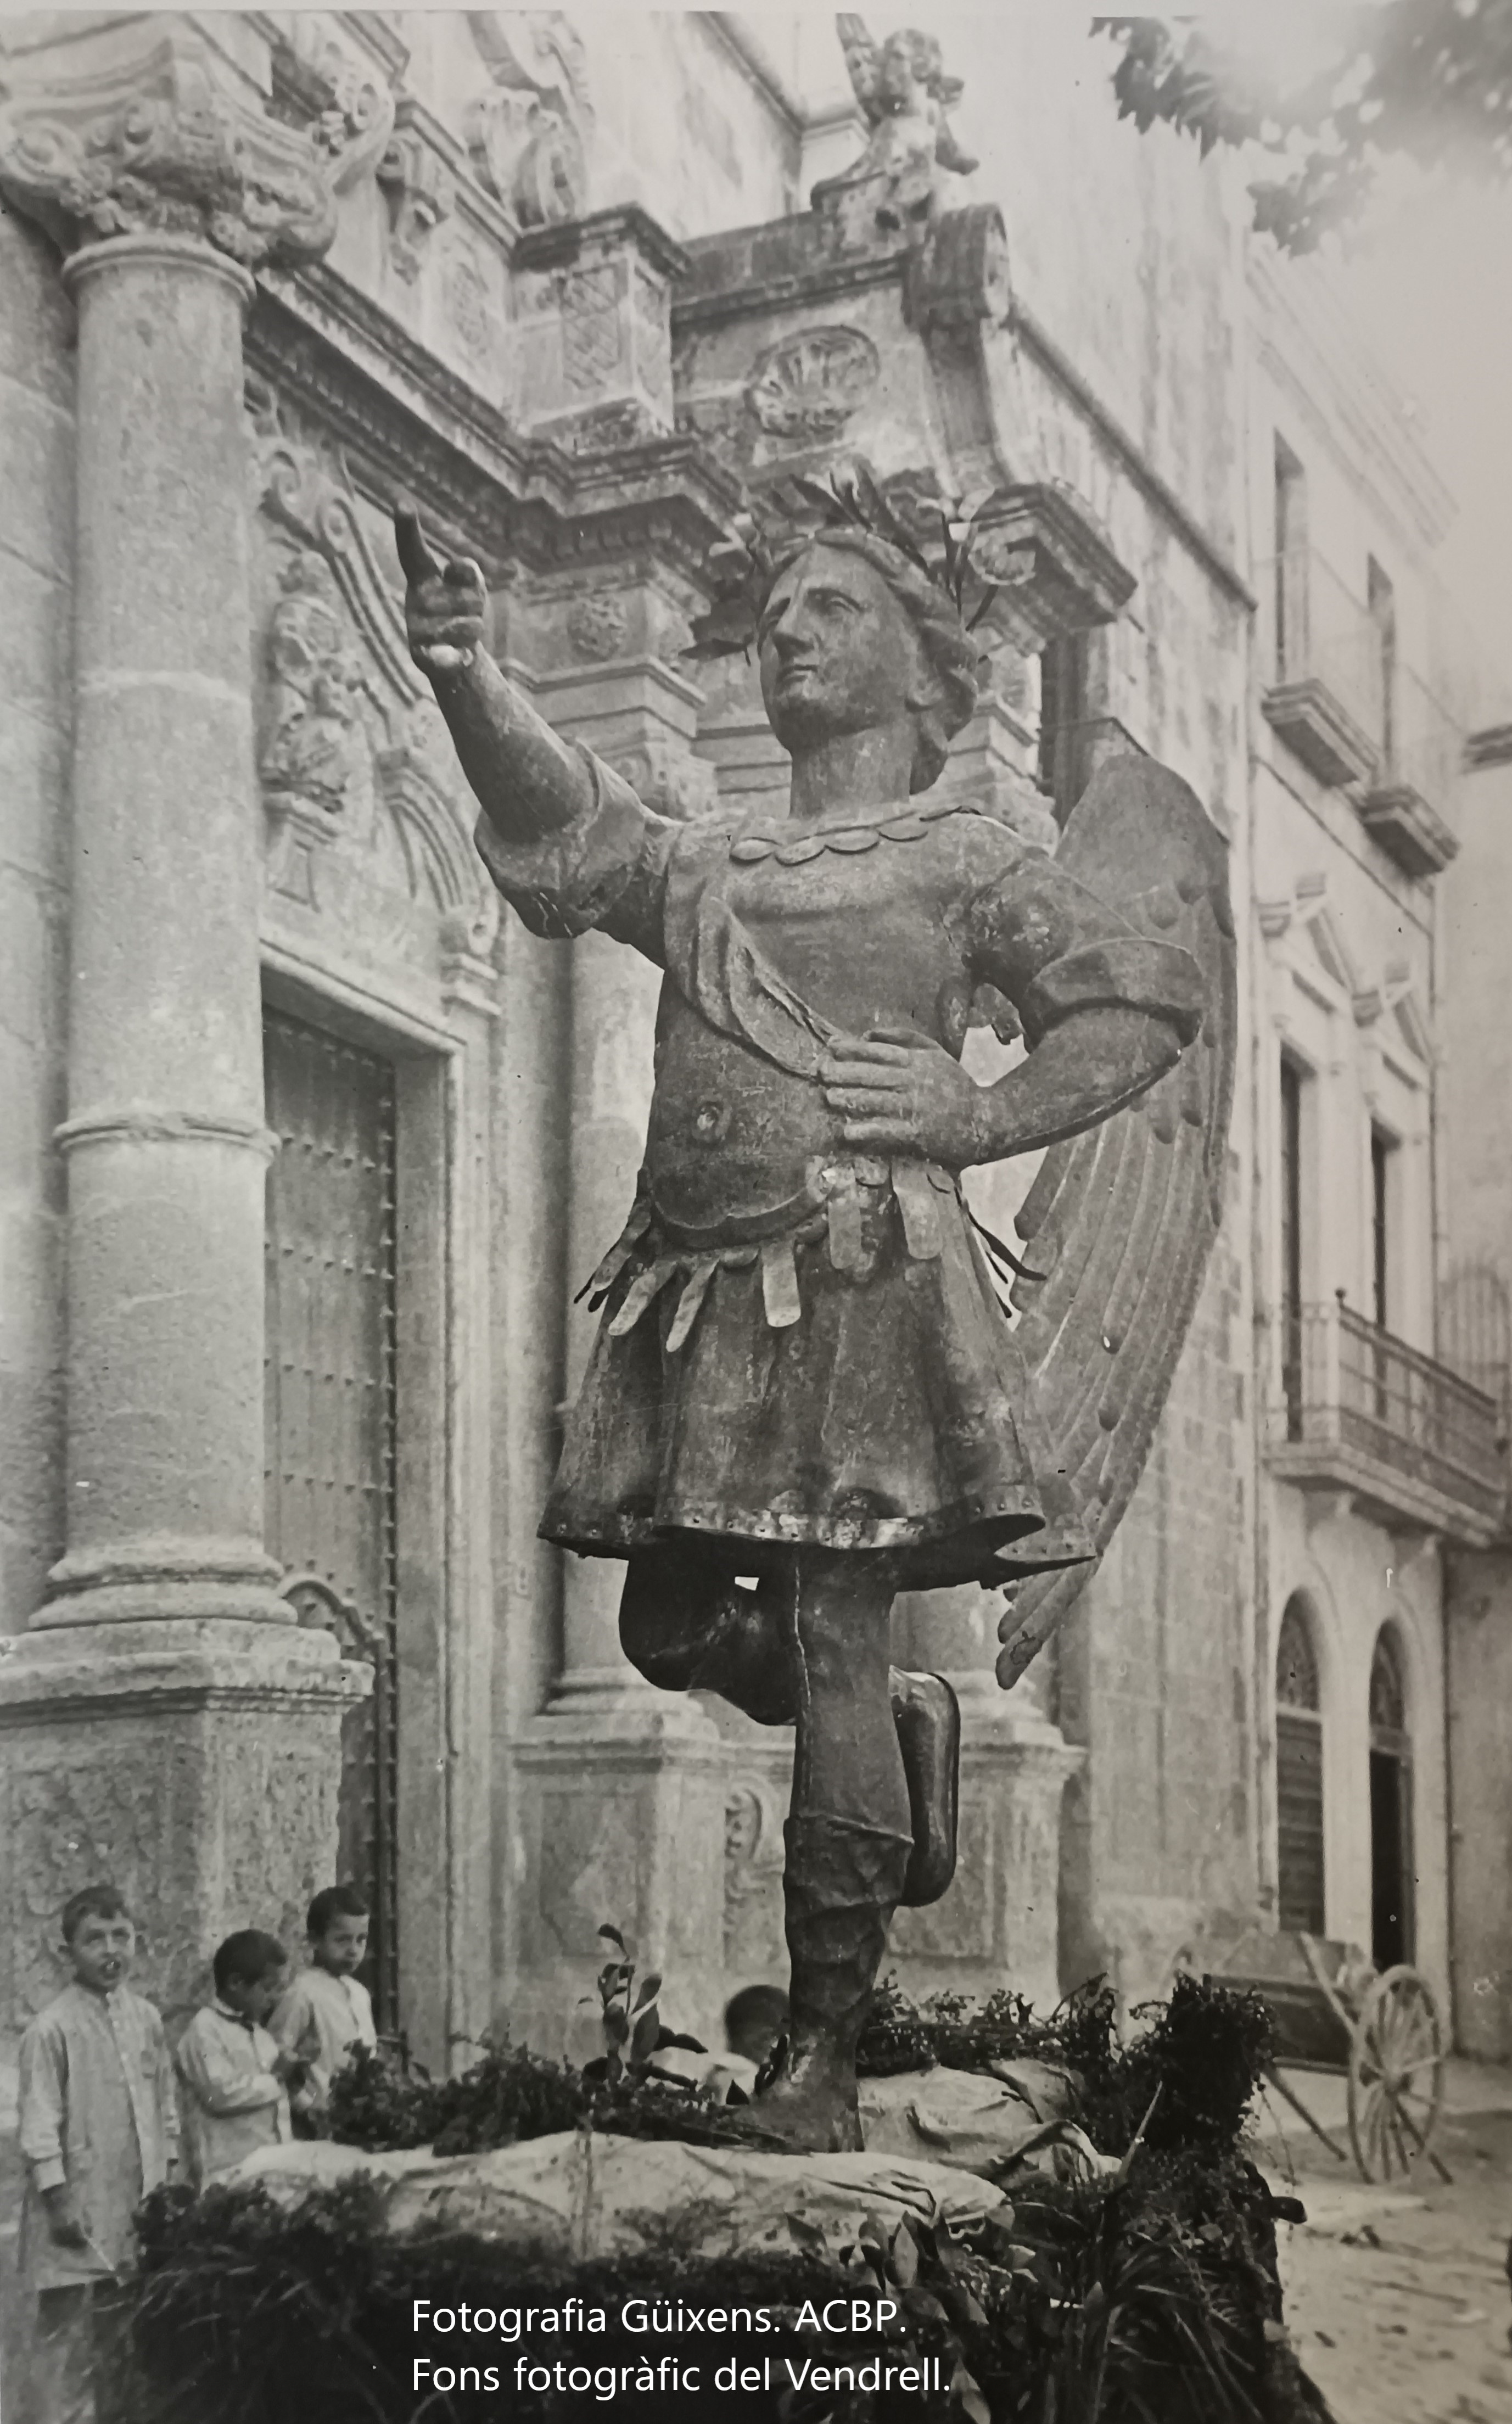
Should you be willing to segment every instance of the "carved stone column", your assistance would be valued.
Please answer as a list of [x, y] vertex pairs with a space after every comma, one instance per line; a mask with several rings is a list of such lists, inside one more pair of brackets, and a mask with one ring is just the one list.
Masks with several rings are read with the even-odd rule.
[[901, 1598], [895, 1613], [895, 1654], [902, 1663], [945, 1673], [958, 1693], [963, 1717], [960, 1851], [956, 1878], [945, 1897], [931, 1907], [898, 1914], [890, 1942], [905, 1985], [931, 1992], [942, 1985], [977, 1994], [1009, 1984], [1046, 2013], [1058, 2001], [1058, 1886], [1061, 1800], [1065, 1785], [1087, 1753], [1068, 1743], [1045, 1706], [1041, 1666], [1032, 1667], [1010, 1695], [998, 1687], [995, 1672], [1000, 1596], [968, 1587]]
[[334, 1852], [340, 1714], [359, 1684], [327, 1633], [301, 1631], [262, 1545], [263, 1129], [258, 946], [261, 823], [255, 808], [250, 710], [241, 326], [258, 260], [323, 247], [334, 223], [320, 162], [307, 139], [255, 114], [187, 18], [107, 20], [80, 39], [21, 54], [0, 126], [0, 185], [70, 252], [63, 275], [79, 311], [72, 995], [68, 1116], [56, 1138], [69, 1168], [68, 1532], [48, 1598], [0, 1672], [6, 1791], [1, 1858], [12, 1961], [6, 2000], [19, 2019], [45, 1990], [57, 1904], [78, 1884], [109, 1874], [129, 1892], [148, 1931], [150, 1989], [181, 2001], [219, 1933], [250, 1922], [291, 1929]]

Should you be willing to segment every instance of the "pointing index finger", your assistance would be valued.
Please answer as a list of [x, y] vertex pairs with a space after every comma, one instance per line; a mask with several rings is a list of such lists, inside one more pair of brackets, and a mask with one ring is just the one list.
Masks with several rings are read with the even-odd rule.
[[428, 579], [439, 577], [442, 567], [431, 553], [423, 535], [418, 512], [411, 504], [397, 507], [394, 514], [395, 541], [401, 567], [408, 582], [416, 585]]

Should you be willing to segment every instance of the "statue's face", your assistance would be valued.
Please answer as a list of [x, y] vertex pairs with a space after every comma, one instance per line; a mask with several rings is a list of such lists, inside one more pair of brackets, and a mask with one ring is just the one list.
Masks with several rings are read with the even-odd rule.
[[757, 627], [761, 687], [770, 721], [779, 742], [795, 754], [831, 737], [897, 723], [901, 713], [931, 694], [934, 686], [914, 623], [877, 568], [859, 554], [817, 543], [783, 571], [772, 592]]

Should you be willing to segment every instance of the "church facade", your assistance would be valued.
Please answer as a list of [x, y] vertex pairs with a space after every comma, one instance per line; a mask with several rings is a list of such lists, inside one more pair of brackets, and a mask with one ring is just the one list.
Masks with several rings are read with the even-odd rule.
[[[534, 1530], [592, 1328], [579, 1294], [631, 1201], [649, 1097], [656, 976], [598, 937], [543, 944], [504, 915], [470, 841], [473, 809], [404, 635], [390, 510], [413, 502], [433, 541], [483, 566], [498, 659], [546, 715], [671, 815], [786, 784], [748, 665], [685, 655], [715, 547], [749, 491], [861, 454], [899, 500], [1007, 489], [1008, 610], [993, 627], [980, 702], [945, 773], [1043, 847], [1106, 756], [1143, 750], [1190, 781], [1229, 844], [1241, 960], [1241, 1057], [1223, 1227], [1163, 1426], [1129, 1517], [1060, 1640], [1011, 1696], [994, 1681], [998, 1600], [969, 1588], [900, 1605], [897, 1652], [951, 1675], [964, 1712], [961, 1875], [938, 1906], [899, 1916], [892, 1947], [908, 1984], [1057, 1993], [1102, 1971], [1134, 2002], [1258, 1921], [1350, 1938], [1452, 1984], [1445, 1581], [1501, 1537], [1496, 1355], [1447, 1315], [1435, 887], [1456, 854], [1461, 741], [1431, 572], [1449, 503], [1388, 393], [1338, 331], [1319, 282], [1261, 256], [1239, 183], [1174, 138], [1120, 127], [1079, 28], [960, 34], [966, 87], [932, 180], [882, 160], [826, 21], [540, 11], [89, 15], [8, 20], [0, 126], [0, 371], [5, 382], [6, 1243], [0, 1533], [0, 2000], [13, 2028], [53, 1989], [55, 1913], [77, 1884], [114, 1874], [143, 1919], [149, 1991], [182, 2008], [219, 1935], [253, 1923], [297, 1935], [307, 1895], [340, 1869], [372, 1894], [380, 2020], [441, 2065], [504, 2020], [543, 2047], [565, 2043], [607, 1921], [665, 1974], [674, 2017], [708, 2034], [735, 1987], [783, 1975], [780, 1885], [788, 1737], [643, 1683], [617, 1649], [617, 1568], [549, 1550]], [[979, 1179], [978, 1204], [1001, 1232], [1026, 1187], [1016, 1167]]]

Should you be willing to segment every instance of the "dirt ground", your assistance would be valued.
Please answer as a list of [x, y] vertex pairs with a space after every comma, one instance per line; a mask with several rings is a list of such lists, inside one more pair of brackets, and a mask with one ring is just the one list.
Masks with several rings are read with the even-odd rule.
[[[1391, 2189], [1369, 2187], [1289, 2118], [1285, 2141], [1269, 2131], [1258, 2153], [1275, 2189], [1290, 2189], [1292, 2172], [1310, 2220], [1281, 2233], [1287, 2322], [1297, 2355], [1331, 2406], [1337, 2424], [1512, 2424], [1512, 2294], [1505, 2268], [1512, 2220], [1512, 2080], [1506, 2072], [1455, 2063], [1438, 2150], [1454, 2176], [1446, 2186], [1428, 2166]], [[1294, 2083], [1332, 2133], [1343, 2135], [1342, 2082], [1299, 2077]]]

